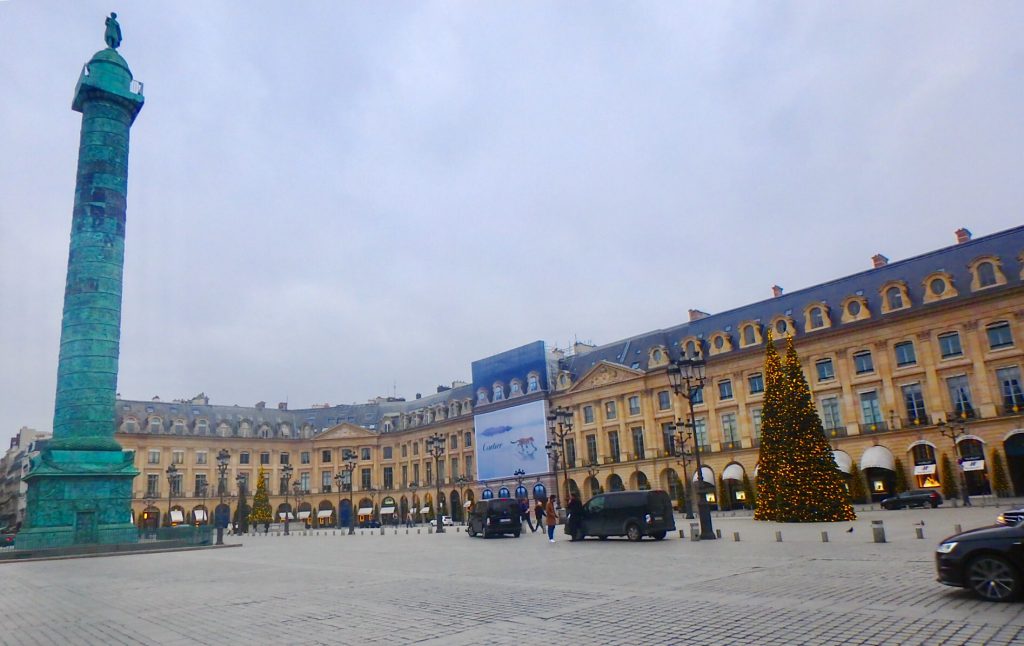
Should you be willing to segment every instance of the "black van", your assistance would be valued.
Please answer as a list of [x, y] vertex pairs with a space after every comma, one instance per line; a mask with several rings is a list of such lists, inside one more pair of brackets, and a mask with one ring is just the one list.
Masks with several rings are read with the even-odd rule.
[[518, 538], [521, 533], [521, 523], [519, 503], [512, 499], [489, 499], [477, 502], [470, 511], [467, 531], [470, 538], [480, 534], [485, 538], [500, 534], [511, 534]]
[[587, 536], [596, 536], [602, 539], [612, 536], [625, 536], [631, 541], [639, 541], [646, 535], [658, 540], [664, 539], [668, 531], [675, 530], [674, 516], [670, 497], [667, 492], [660, 490], [648, 490], [646, 491], [624, 491], [599, 494], [590, 499], [583, 507], [582, 519], [577, 523], [572, 521], [566, 524], [565, 531], [568, 535], [572, 527], [574, 532], [573, 540], [580, 540]]

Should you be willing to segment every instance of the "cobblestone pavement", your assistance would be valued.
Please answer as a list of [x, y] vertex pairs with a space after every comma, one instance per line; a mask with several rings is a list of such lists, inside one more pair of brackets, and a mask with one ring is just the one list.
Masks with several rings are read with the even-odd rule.
[[[976, 508], [863, 513], [855, 523], [808, 525], [758, 523], [746, 517], [715, 518], [724, 540], [691, 543], [687, 520], [677, 519], [688, 538], [634, 544], [621, 540], [570, 542], [560, 532], [554, 545], [539, 532], [516, 539], [472, 539], [451, 527], [444, 535], [389, 530], [348, 536], [328, 530], [304, 535], [231, 538], [240, 548], [0, 565], [0, 644], [409, 644], [1024, 644], [1024, 603], [990, 604], [934, 582], [933, 547], [959, 523], [965, 528], [990, 524], [997, 510]], [[871, 543], [870, 520], [883, 518], [890, 543]], [[925, 540], [915, 539], [915, 523], [924, 521]], [[829, 543], [821, 543], [821, 531], [829, 531]]]

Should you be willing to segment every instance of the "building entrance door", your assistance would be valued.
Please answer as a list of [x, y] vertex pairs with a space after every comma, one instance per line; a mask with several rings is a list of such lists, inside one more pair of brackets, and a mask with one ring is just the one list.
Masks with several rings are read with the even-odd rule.
[[1018, 433], [1008, 438], [1004, 443], [1004, 447], [1007, 458], [1007, 467], [1015, 494], [1020, 496], [1024, 491], [1024, 433]]

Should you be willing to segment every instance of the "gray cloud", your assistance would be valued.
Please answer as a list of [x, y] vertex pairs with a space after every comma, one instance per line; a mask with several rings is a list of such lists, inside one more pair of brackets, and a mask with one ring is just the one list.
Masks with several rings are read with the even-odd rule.
[[[125, 36], [122, 52], [145, 87], [147, 102], [132, 132], [120, 391], [125, 398], [182, 397], [204, 390], [218, 403], [360, 401], [393, 389], [405, 397], [469, 375], [470, 361], [539, 338], [566, 345], [575, 337], [604, 342], [682, 321], [689, 306], [714, 312], [765, 298], [773, 282], [792, 290], [864, 269], [876, 251], [896, 260], [951, 243], [959, 225], [982, 235], [1020, 223], [1023, 89], [1020, 3], [591, 3], [585, 7], [551, 3], [128, 3], [119, 12]], [[7, 304], [0, 318], [2, 436], [27, 425], [49, 430], [80, 118], [68, 107], [79, 68], [100, 46], [107, 3], [0, 2], [0, 76], [6, 99], [0, 103], [0, 288]]]

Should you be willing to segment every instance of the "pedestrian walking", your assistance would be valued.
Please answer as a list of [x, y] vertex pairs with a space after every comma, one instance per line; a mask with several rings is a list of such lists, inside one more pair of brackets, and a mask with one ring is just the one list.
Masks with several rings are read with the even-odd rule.
[[530, 508], [527, 500], [522, 498], [519, 502], [520, 516], [520, 525], [524, 519], [532, 532], [536, 530], [531, 520]]
[[557, 521], [557, 516], [555, 506], [555, 496], [551, 494], [548, 498], [547, 504], [544, 509], [545, 520], [547, 527], [549, 542], [554, 543], [555, 541], [554, 534]]
[[583, 512], [583, 504], [575, 493], [570, 493], [570, 498], [567, 507], [568, 516], [567, 517], [567, 532], [573, 541], [575, 541], [577, 533], [581, 527]]
[[534, 532], [542, 526], [542, 522], [545, 512], [545, 499], [537, 499], [534, 510], [535, 518], [536, 520], [535, 525], [532, 529]]

